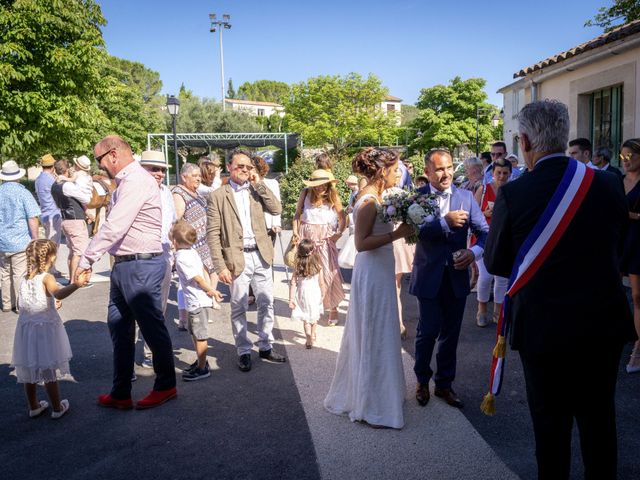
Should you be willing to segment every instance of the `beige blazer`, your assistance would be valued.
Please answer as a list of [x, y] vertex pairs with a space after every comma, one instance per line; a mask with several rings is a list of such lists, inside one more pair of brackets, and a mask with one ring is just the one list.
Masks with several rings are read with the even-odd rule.
[[[243, 245], [243, 232], [237, 207], [235, 201], [233, 189], [229, 183], [210, 193], [207, 210], [207, 239], [215, 271], [219, 273], [225, 269], [229, 270], [234, 277], [241, 274], [245, 267]], [[261, 181], [250, 187], [250, 207], [251, 223], [259, 252], [265, 262], [271, 265], [273, 261], [273, 244], [267, 233], [264, 216], [265, 212], [275, 215], [281, 214], [282, 208], [280, 202], [264, 182]]]

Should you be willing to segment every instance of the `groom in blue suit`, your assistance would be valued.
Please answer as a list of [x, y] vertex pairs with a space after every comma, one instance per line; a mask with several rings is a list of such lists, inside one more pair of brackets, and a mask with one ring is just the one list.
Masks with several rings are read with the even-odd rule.
[[[434, 394], [453, 406], [461, 409], [463, 404], [452, 389], [456, 371], [456, 350], [467, 296], [470, 292], [468, 266], [481, 257], [489, 228], [481, 211], [471, 192], [453, 187], [453, 167], [452, 158], [447, 148], [431, 149], [425, 159], [425, 172], [430, 184], [421, 188], [417, 192], [437, 194], [441, 214], [420, 228], [419, 241], [416, 248], [409, 292], [419, 298], [420, 314], [416, 338], [414, 371], [417, 377], [416, 399], [421, 406], [426, 405], [430, 398], [428, 382], [434, 375], [435, 387]], [[438, 345], [435, 376], [430, 366], [432, 355], [437, 340]], [[467, 248], [469, 230], [476, 235], [477, 241], [471, 248]]]

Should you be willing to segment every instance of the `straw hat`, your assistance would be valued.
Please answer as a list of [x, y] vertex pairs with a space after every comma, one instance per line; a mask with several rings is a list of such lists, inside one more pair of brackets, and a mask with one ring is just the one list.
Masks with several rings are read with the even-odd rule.
[[79, 156], [81, 157], [74, 158], [74, 164], [81, 170], [86, 171], [84, 172], [89, 172], [91, 167], [91, 163], [90, 159], [86, 156], [84, 155]]
[[327, 170], [322, 169], [318, 169], [313, 171], [308, 181], [306, 180], [302, 182], [308, 187], [313, 187], [322, 185], [326, 183], [336, 183], [337, 181], [331, 172]]
[[18, 180], [26, 174], [26, 169], [20, 168], [16, 162], [12, 160], [10, 160], [3, 163], [0, 173], [0, 180], [7, 181], [13, 181]]
[[350, 175], [346, 178], [345, 183], [348, 184], [358, 184], [358, 178], [354, 175]]
[[163, 152], [151, 150], [147, 150], [142, 152], [140, 161], [140, 165], [144, 166], [161, 167], [166, 169], [171, 167], [166, 162]]
[[50, 167], [54, 166], [55, 162], [55, 161], [54, 157], [50, 154], [45, 154], [45, 155], [41, 157], [40, 162], [42, 167]]

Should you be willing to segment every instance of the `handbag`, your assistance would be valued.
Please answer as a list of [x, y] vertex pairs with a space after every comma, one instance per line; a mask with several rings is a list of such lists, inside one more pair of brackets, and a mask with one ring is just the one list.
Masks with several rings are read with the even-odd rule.
[[296, 255], [297, 255], [297, 242], [295, 242], [293, 237], [292, 237], [284, 253], [283, 258], [284, 264], [290, 268], [294, 268]]

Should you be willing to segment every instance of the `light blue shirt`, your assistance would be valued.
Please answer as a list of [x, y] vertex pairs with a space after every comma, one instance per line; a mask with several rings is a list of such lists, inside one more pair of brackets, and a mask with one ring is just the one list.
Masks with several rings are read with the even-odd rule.
[[10, 182], [5, 182], [0, 185], [0, 252], [12, 253], [24, 251], [31, 240], [28, 224], [28, 219], [39, 216], [41, 212], [32, 194], [22, 184], [12, 181]]
[[54, 201], [51, 192], [51, 188], [55, 181], [54, 177], [50, 173], [43, 171], [37, 178], [35, 181], [35, 189], [42, 213], [42, 220], [46, 220], [61, 215], [59, 210]]

